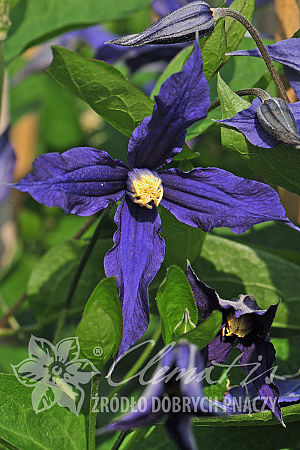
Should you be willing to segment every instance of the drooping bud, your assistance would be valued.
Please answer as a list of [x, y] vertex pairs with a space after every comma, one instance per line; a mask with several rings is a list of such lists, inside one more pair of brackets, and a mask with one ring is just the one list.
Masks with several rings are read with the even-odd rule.
[[261, 125], [267, 132], [280, 141], [295, 146], [300, 146], [300, 137], [296, 121], [293, 114], [287, 104], [282, 99], [276, 98], [269, 98], [271, 99], [264, 100], [257, 110], [257, 117]]
[[210, 6], [205, 1], [194, 1], [174, 11], [155, 22], [149, 27], [141, 33], [126, 36], [106, 42], [122, 46], [139, 46], [147, 44], [169, 44], [178, 43], [195, 39], [196, 31], [200, 38], [209, 35], [214, 29], [215, 24]]
[[174, 338], [177, 339], [181, 337], [183, 335], [196, 328], [196, 325], [191, 321], [189, 313], [188, 308], [186, 308], [182, 317], [182, 318], [176, 326], [175, 326], [173, 334]]

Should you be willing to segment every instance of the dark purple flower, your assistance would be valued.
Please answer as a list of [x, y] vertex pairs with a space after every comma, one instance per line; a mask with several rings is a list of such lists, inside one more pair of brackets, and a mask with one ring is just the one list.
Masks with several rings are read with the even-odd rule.
[[[196, 346], [182, 339], [174, 347], [170, 346], [163, 349], [160, 363], [142, 396], [143, 401], [140, 408], [135, 406], [135, 411], [129, 412], [122, 418], [106, 426], [100, 433], [118, 430], [124, 431], [142, 426], [151, 426], [159, 422], [166, 416], [165, 426], [169, 435], [175, 442], [179, 449], [186, 450], [196, 450], [197, 448], [192, 432], [192, 415], [199, 417], [216, 415], [220, 414], [215, 403], [210, 402], [203, 394], [201, 382], [196, 379], [198, 374], [201, 381], [204, 368], [201, 353]], [[221, 402], [216, 404], [225, 410]]]
[[[227, 394], [225, 394], [224, 403], [226, 406], [226, 412], [231, 415], [244, 414], [263, 411], [264, 409], [265, 400], [257, 396], [255, 388], [252, 384], [248, 384], [245, 386], [238, 386], [231, 388]], [[296, 404], [300, 403], [300, 379], [279, 379], [273, 382], [279, 392], [279, 397], [278, 402], [280, 407]]]
[[[257, 111], [261, 104], [261, 99], [256, 98], [250, 107], [237, 113], [235, 116], [229, 119], [217, 121], [228, 126], [235, 128], [244, 134], [248, 141], [254, 145], [264, 148], [272, 148], [281, 143], [278, 139], [263, 127], [257, 115]], [[296, 102], [287, 105], [289, 109], [294, 117], [296, 125], [298, 128], [298, 134], [300, 129], [300, 102]], [[286, 142], [283, 139], [282, 142]]]
[[194, 1], [189, 3], [156, 21], [149, 27], [141, 33], [129, 35], [109, 41], [111, 43], [123, 46], [138, 46], [148, 44], [171, 44], [194, 40], [197, 31], [199, 37], [203, 37], [211, 34], [214, 29], [215, 24], [212, 10], [206, 2], [202, 1]]
[[207, 364], [224, 362], [235, 345], [242, 354], [239, 363], [249, 376], [247, 383], [252, 383], [261, 397], [266, 399], [266, 404], [283, 424], [280, 408], [278, 403], [279, 395], [278, 389], [271, 381], [270, 376], [271, 368], [275, 360], [275, 349], [269, 338], [269, 331], [275, 316], [278, 305], [271, 305], [267, 310], [263, 310], [258, 306], [254, 297], [247, 295], [239, 295], [239, 297], [231, 300], [224, 300], [220, 298], [216, 291], [198, 279], [198, 278], [189, 264], [187, 276], [193, 292], [197, 306], [202, 310], [205, 319], [215, 310], [219, 310], [223, 315], [222, 327], [219, 333], [208, 345], [203, 351]]
[[[300, 38], [291, 38], [289, 39], [283, 40], [271, 45], [266, 46], [271, 58], [275, 61], [283, 65], [284, 71], [286, 76], [290, 82], [298, 98], [300, 99]], [[240, 50], [227, 54], [230, 55], [235, 55], [248, 56], [261, 57], [260, 51], [256, 48], [252, 50]]]
[[13, 174], [15, 167], [16, 158], [15, 157], [15, 153], [10, 142], [9, 137], [9, 129], [8, 127], [0, 137], [0, 204], [7, 198], [10, 187], [7, 185], [13, 181]]
[[195, 122], [206, 116], [209, 105], [209, 87], [203, 71], [203, 65], [199, 46], [197, 42], [192, 54], [182, 71], [171, 76], [162, 84], [152, 115], [145, 118], [133, 132], [129, 142], [128, 151], [129, 169], [121, 160], [113, 160], [108, 153], [91, 148], [75, 148], [62, 153], [49, 153], [41, 156], [34, 162], [34, 171], [14, 186], [18, 189], [29, 193], [35, 200], [48, 206], [59, 206], [67, 213], [89, 216], [126, 196], [118, 207], [115, 218], [118, 229], [114, 236], [115, 245], [106, 255], [104, 263], [106, 276], [116, 276], [123, 312], [123, 337], [118, 355], [123, 353], [145, 333], [149, 322], [148, 287], [156, 274], [164, 258], [165, 244], [160, 235], [161, 223], [157, 208], [159, 204], [167, 209], [181, 222], [208, 231], [215, 227], [229, 227], [236, 233], [243, 232], [255, 224], [275, 219], [295, 228], [286, 216], [277, 194], [272, 188], [262, 183], [241, 178], [218, 168], [198, 168], [187, 173], [175, 168], [163, 169], [184, 147], [186, 129]]

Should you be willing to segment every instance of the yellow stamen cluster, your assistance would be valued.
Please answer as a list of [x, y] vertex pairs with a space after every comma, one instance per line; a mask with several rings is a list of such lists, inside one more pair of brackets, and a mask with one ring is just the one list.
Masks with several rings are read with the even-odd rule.
[[234, 312], [230, 312], [227, 316], [227, 326], [225, 326], [222, 330], [222, 335], [225, 336], [237, 336], [241, 338], [242, 338], [249, 334], [252, 330], [253, 325], [253, 321], [250, 315], [248, 314], [243, 315], [238, 318], [237, 319]]
[[151, 201], [153, 201], [154, 205], [158, 206], [162, 199], [163, 195], [163, 190], [162, 183], [161, 179], [152, 172], [148, 170], [144, 169], [137, 169], [130, 178], [129, 192], [128, 193], [134, 202], [147, 207], [148, 209], [152, 209]]

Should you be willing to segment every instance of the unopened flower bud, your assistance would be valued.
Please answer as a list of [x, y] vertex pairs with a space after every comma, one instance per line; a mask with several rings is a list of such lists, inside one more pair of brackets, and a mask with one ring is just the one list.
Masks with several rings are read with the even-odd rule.
[[269, 98], [271, 99], [264, 100], [257, 110], [257, 117], [262, 127], [274, 137], [280, 141], [291, 145], [298, 146], [300, 145], [300, 137], [296, 121], [293, 114], [287, 104], [282, 99], [276, 98]]
[[195, 39], [196, 31], [200, 38], [210, 34], [214, 29], [215, 24], [210, 6], [205, 1], [194, 1], [174, 11], [155, 22], [149, 27], [141, 33], [126, 36], [106, 42], [122, 46], [139, 46], [147, 44], [169, 44], [178, 43]]
[[189, 313], [188, 308], [186, 308], [182, 317], [182, 318], [179, 323], [175, 326], [173, 334], [174, 338], [177, 339], [181, 337], [183, 335], [196, 328], [196, 325], [191, 321]]

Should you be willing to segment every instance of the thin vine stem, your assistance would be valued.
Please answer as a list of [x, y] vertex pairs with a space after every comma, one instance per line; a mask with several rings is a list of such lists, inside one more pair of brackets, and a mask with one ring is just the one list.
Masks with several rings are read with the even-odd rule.
[[[246, 89], [234, 91], [236, 95], [243, 96], [254, 95], [258, 97], [263, 101], [268, 99], [272, 97], [268, 93], [262, 89], [258, 88], [248, 88], [250, 89]], [[219, 99], [209, 105], [208, 112], [209, 112], [216, 108], [216, 107], [220, 106], [220, 99]]]
[[287, 103], [289, 103], [289, 100], [282, 82], [273, 64], [269, 54], [259, 34], [253, 25], [243, 16], [239, 13], [233, 10], [226, 8], [212, 8], [214, 19], [217, 20], [222, 17], [230, 17], [240, 22], [249, 32], [251, 36], [255, 42], [264, 60], [276, 86], [278, 91], [279, 96]]
[[91, 382], [90, 402], [89, 407], [88, 429], [88, 450], [95, 450], [96, 435], [95, 434], [96, 430], [96, 426], [97, 412], [93, 411], [94, 403], [94, 399], [97, 395], [99, 386], [100, 376], [101, 375], [97, 374], [92, 377]]
[[124, 441], [125, 439], [133, 430], [125, 430], [127, 431], [122, 431], [119, 435], [117, 439], [113, 445], [111, 450], [118, 450]]
[[107, 215], [111, 207], [107, 207], [100, 216], [100, 219], [87, 247], [84, 252], [79, 264], [75, 273], [70, 287], [68, 291], [63, 310], [61, 312], [54, 338], [54, 345], [59, 341], [61, 334], [63, 328], [65, 323], [68, 311], [69, 310], [76, 290], [82, 274], [92, 252], [99, 237], [102, 230], [102, 223], [104, 219]]

